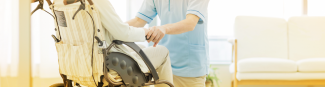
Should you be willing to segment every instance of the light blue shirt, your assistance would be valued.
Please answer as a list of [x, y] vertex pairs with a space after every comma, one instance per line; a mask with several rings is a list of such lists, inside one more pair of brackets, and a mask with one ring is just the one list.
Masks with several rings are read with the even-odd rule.
[[173, 74], [178, 76], [185, 77], [196, 77], [203, 76], [208, 74], [209, 63], [208, 50], [209, 47], [207, 35], [207, 21], [208, 17], [207, 8], [209, 0], [144, 0], [142, 6], [137, 15], [137, 17], [141, 18], [149, 23], [158, 15], [161, 20], [161, 25], [169, 24], [174, 23], [181, 21], [185, 19], [187, 14], [192, 14], [197, 15], [200, 19], [194, 30], [185, 33], [174, 35], [167, 35], [160, 41], [159, 45], [163, 45], [169, 49]]

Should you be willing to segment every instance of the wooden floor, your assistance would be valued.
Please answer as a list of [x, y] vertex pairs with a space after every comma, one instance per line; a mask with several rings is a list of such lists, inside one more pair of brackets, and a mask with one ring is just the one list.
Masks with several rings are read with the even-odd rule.
[[[33, 87], [48, 87], [53, 84], [58, 83], [63, 83], [62, 80], [62, 78], [42, 78], [34, 77], [32, 83], [33, 81]], [[19, 84], [19, 82], [9, 83], [10, 81], [14, 81], [18, 79], [16, 78], [7, 78], [9, 77], [5, 78], [3, 77], [1, 78], [0, 87], [9, 87], [14, 85]], [[149, 87], [153, 87], [155, 86], [151, 86]]]
[[58, 83], [63, 83], [62, 78], [42, 78], [34, 77], [33, 80], [33, 87], [48, 87], [53, 84]]
[[238, 84], [241, 85], [325, 85], [325, 80], [290, 80], [292, 81], [288, 80], [241, 80], [243, 81], [238, 81]]
[[17, 78], [18, 77], [2, 77], [0, 78], [1, 80], [1, 85], [0, 83], [1, 87], [17, 87], [17, 82], [16, 84]]
[[[58, 83], [63, 83], [61, 78], [42, 78], [34, 77], [32, 83], [33, 83], [33, 87], [48, 87], [53, 84]], [[16, 85], [20, 83], [15, 81], [17, 81], [17, 78], [15, 77], [1, 77], [0, 87], [9, 87], [16, 86]], [[27, 85], [26, 87], [28, 87]]]

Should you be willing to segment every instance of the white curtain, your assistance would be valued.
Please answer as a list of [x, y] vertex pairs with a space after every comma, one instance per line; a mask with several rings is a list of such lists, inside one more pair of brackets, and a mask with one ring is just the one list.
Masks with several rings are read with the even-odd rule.
[[324, 11], [325, 5], [325, 0], [308, 0], [308, 8], [307, 12], [308, 10], [308, 15], [311, 16], [325, 16], [325, 9]]
[[0, 0], [0, 12], [1, 10], [0, 17], [0, 41], [0, 76], [2, 77], [6, 77], [10, 76], [12, 77], [17, 76], [18, 62], [18, 42], [19, 44], [18, 37], [18, 0]]
[[[54, 20], [52, 16], [41, 10], [37, 10], [31, 17], [31, 29], [32, 47], [31, 45], [32, 51], [32, 75], [33, 77], [46, 78], [61, 78], [59, 73], [58, 62], [57, 54], [55, 46], [55, 42], [51, 36], [52, 34], [55, 35], [55, 31]], [[45, 2], [44, 6], [44, 10], [48, 10], [47, 11], [52, 13], [47, 3]], [[36, 3], [32, 3], [31, 6], [31, 10], [34, 10], [38, 4], [38, 2]]]

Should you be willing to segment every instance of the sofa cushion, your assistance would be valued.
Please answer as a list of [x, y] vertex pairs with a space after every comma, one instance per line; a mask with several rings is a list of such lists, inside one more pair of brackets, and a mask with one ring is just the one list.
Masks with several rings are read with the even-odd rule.
[[249, 58], [247, 59], [243, 59], [239, 61], [238, 62], [238, 72], [246, 73], [249, 72], [297, 72], [297, 66], [295, 61], [290, 60], [286, 59], [274, 58]]
[[281, 18], [264, 17], [246, 16], [237, 16], [235, 20], [234, 31], [234, 35], [237, 40], [238, 46], [238, 60], [249, 58], [258, 57], [264, 57], [279, 58], [288, 59], [288, 42], [287, 23], [285, 19]]
[[299, 60], [307, 58], [317, 58], [321, 57], [325, 58], [325, 16], [314, 17], [310, 16], [303, 16], [299, 17], [291, 17], [288, 21], [288, 37], [289, 55], [289, 59], [292, 60], [298, 61]]
[[298, 71], [301, 72], [325, 72], [325, 58], [307, 58], [309, 59], [304, 59], [297, 61]]

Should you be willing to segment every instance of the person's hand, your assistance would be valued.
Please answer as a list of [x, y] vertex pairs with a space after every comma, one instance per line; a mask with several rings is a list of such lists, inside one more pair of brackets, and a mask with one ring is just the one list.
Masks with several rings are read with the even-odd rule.
[[152, 46], [156, 47], [156, 46], [163, 37], [165, 36], [167, 28], [163, 26], [156, 26], [149, 28], [149, 31], [147, 35], [146, 35], [148, 40], [146, 41], [150, 42], [150, 41], [154, 42], [154, 45]]
[[149, 29], [145, 28], [143, 28], [145, 32], [145, 35], [147, 35], [149, 31]]

